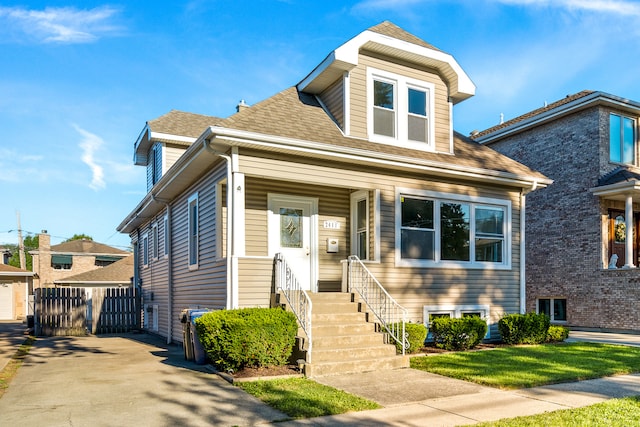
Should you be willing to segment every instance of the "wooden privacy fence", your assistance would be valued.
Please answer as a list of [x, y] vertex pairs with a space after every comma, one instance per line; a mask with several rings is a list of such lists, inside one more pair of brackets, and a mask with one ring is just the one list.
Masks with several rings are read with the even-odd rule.
[[141, 316], [140, 300], [137, 288], [94, 288], [88, 292], [83, 288], [40, 288], [35, 290], [35, 307], [34, 322], [35, 334], [39, 336], [84, 335], [88, 332], [98, 334], [127, 332], [132, 330], [139, 329]]

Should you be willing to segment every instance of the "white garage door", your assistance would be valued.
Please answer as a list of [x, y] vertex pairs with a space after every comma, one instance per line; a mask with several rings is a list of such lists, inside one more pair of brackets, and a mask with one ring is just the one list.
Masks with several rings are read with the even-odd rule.
[[8, 283], [0, 283], [0, 320], [14, 320], [13, 307], [13, 293], [12, 284]]

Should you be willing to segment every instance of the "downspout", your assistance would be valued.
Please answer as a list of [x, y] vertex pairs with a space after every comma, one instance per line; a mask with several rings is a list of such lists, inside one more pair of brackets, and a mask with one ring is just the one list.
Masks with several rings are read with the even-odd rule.
[[526, 224], [526, 194], [537, 189], [538, 183], [535, 179], [528, 191], [523, 188], [520, 193], [520, 231], [521, 235], [520, 244], [520, 314], [526, 314], [526, 236], [525, 232]]
[[[168, 319], [167, 344], [172, 344], [173, 322], [173, 287], [172, 250], [171, 232], [166, 230], [165, 230], [168, 242], [168, 258], [167, 273], [168, 295], [167, 305], [168, 311]], [[171, 207], [168, 201], [156, 198], [152, 192], [151, 196], [154, 201], [164, 204], [167, 212], [167, 229], [171, 229], [170, 224], [171, 226], [172, 216]], [[158, 243], [154, 242], [154, 246]]]
[[203, 142], [204, 148], [215, 156], [218, 156], [226, 160], [227, 165], [226, 169], [227, 175], [227, 231], [226, 254], [226, 266], [227, 270], [226, 279], [227, 292], [226, 305], [226, 309], [233, 309], [233, 300], [232, 296], [234, 289], [235, 276], [233, 274], [232, 260], [233, 250], [234, 218], [233, 209], [233, 188], [232, 181], [233, 177], [232, 172], [232, 160], [230, 156], [225, 153], [217, 151], [210, 146], [210, 140], [206, 138]]

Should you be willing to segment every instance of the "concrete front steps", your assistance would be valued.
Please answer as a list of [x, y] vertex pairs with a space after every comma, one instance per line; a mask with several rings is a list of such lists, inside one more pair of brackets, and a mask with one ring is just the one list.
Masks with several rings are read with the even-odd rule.
[[310, 293], [313, 305], [312, 314], [312, 344], [311, 363], [305, 363], [304, 373], [308, 377], [317, 377], [321, 376], [372, 371], [383, 369], [393, 369], [409, 367], [409, 357], [396, 354], [396, 349], [394, 345], [384, 343], [384, 334], [376, 331], [376, 325], [368, 320], [369, 314], [365, 312], [365, 308], [352, 293]]

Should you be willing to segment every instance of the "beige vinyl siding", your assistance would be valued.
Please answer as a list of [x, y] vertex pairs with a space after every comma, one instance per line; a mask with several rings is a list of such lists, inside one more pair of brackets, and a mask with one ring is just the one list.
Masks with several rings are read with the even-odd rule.
[[[247, 254], [262, 255], [266, 252], [266, 211], [266, 193], [270, 192], [315, 197], [319, 197], [319, 226], [320, 280], [338, 280], [341, 276], [340, 260], [345, 259], [349, 251], [349, 214], [350, 192], [363, 189], [380, 191], [380, 263], [368, 262], [367, 266], [395, 299], [408, 308], [411, 321], [422, 321], [423, 305], [454, 305], [489, 304], [491, 321], [496, 322], [503, 313], [519, 312], [520, 229], [520, 195], [518, 190], [459, 180], [450, 180], [405, 172], [401, 173], [377, 169], [369, 169], [333, 162], [314, 161], [292, 157], [270, 158], [258, 157], [247, 151], [240, 156], [240, 169], [246, 173], [247, 201], [247, 235], [253, 233], [264, 236], [262, 241], [255, 236], [251, 246], [247, 245]], [[507, 200], [511, 201], [511, 269], [423, 268], [395, 266], [395, 215], [396, 191], [397, 187], [462, 195]], [[335, 256], [323, 253], [328, 236], [340, 238], [340, 253]], [[341, 230], [323, 230], [322, 225], [325, 219], [341, 220]], [[371, 196], [371, 205], [375, 203]]]
[[432, 70], [415, 68], [409, 64], [398, 62], [394, 62], [388, 58], [381, 58], [361, 53], [358, 66], [352, 70], [350, 79], [351, 87], [351, 136], [368, 139], [367, 126], [367, 101], [366, 97], [367, 89], [367, 67], [371, 67], [388, 72], [431, 83], [435, 86], [434, 101], [434, 110], [431, 119], [435, 127], [435, 150], [441, 152], [451, 152], [451, 125], [450, 108], [448, 100], [448, 87], [441, 77]]
[[[226, 261], [216, 257], [216, 202], [218, 182], [226, 176], [225, 163], [221, 162], [197, 183], [186, 191], [172, 203], [172, 242], [171, 255], [173, 274], [173, 310], [172, 316], [173, 326], [173, 339], [182, 342], [182, 326], [179, 320], [180, 311], [187, 308], [198, 308], [221, 309], [226, 307]], [[188, 263], [188, 198], [196, 193], [198, 194], [198, 268], [190, 271]]]
[[239, 266], [239, 270], [238, 285], [239, 289], [238, 304], [240, 308], [251, 307], [270, 307], [271, 295], [273, 288], [273, 259], [269, 257], [261, 258], [240, 258], [238, 262]]
[[185, 151], [185, 147], [173, 146], [169, 144], [165, 144], [164, 148], [164, 162], [162, 172], [163, 170], [163, 176], [173, 165], [177, 160]]
[[344, 115], [344, 83], [342, 78], [341, 78], [323, 92], [319, 97], [343, 131], [345, 130]]

